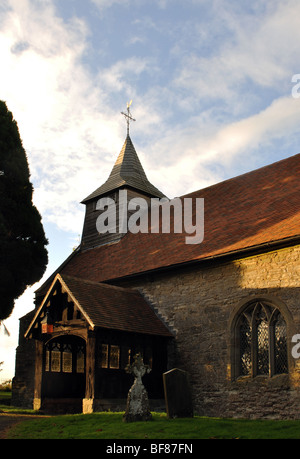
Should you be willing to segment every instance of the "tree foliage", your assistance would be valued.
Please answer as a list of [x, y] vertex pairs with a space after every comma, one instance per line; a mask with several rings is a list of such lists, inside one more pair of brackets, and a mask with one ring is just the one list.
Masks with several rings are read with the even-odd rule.
[[39, 212], [32, 202], [33, 187], [31, 183], [28, 163], [26, 153], [23, 147], [17, 124], [7, 107], [5, 102], [0, 101], [0, 320], [7, 318], [13, 310], [14, 302], [27, 288], [40, 280], [44, 273], [48, 262], [47, 241]]

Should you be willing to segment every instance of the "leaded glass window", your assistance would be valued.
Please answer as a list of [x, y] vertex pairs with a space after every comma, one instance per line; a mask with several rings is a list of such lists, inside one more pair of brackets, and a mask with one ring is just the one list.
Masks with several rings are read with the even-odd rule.
[[277, 374], [282, 373], [288, 373], [287, 355], [286, 324], [281, 315], [280, 314], [274, 323], [274, 332], [275, 354], [275, 369]]
[[70, 344], [65, 344], [63, 345], [62, 360], [62, 371], [65, 373], [72, 373], [72, 348]]
[[102, 344], [101, 347], [101, 359], [100, 364], [101, 368], [119, 369], [120, 367], [120, 347], [116, 345]]
[[101, 349], [102, 353], [101, 354], [101, 367], [104, 368], [108, 368], [108, 352], [109, 348], [108, 344], [102, 344]]
[[119, 367], [120, 351], [120, 347], [115, 345], [111, 345], [110, 348], [110, 365], [109, 365], [111, 369], [118, 369]]
[[236, 337], [238, 344], [238, 353], [237, 372], [239, 376], [246, 376], [267, 375], [271, 376], [288, 372], [287, 347], [287, 334], [286, 323], [282, 315], [278, 309], [272, 305], [264, 302], [253, 302], [244, 309], [237, 322], [237, 330]]
[[51, 356], [51, 371], [54, 372], [60, 372], [61, 368], [61, 353], [59, 344], [55, 343], [56, 344], [52, 347]]
[[240, 328], [240, 375], [247, 375], [251, 374], [251, 327], [246, 317], [244, 316], [241, 323]]
[[266, 315], [263, 309], [260, 307], [256, 320], [256, 328], [257, 350], [257, 374], [265, 375], [269, 375], [269, 326]]
[[77, 339], [72, 339], [68, 343], [66, 339], [60, 339], [56, 341], [53, 340], [46, 344], [45, 351], [44, 364], [44, 368], [46, 372], [51, 372], [76, 373], [85, 373], [85, 345], [80, 343]]

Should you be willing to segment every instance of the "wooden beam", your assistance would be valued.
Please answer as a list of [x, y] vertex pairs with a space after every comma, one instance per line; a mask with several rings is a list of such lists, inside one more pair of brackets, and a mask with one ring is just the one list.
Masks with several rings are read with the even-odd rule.
[[95, 395], [95, 349], [96, 337], [94, 332], [90, 331], [88, 334], [86, 349], [86, 392], [85, 399], [93, 399]]
[[42, 382], [42, 378], [43, 350], [43, 342], [36, 340], [36, 344], [35, 365], [35, 374], [34, 393], [33, 408], [36, 410], [40, 409], [41, 405]]

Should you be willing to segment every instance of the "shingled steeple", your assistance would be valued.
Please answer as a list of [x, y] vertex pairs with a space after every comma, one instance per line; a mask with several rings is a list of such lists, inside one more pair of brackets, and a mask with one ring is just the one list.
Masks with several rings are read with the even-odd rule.
[[121, 150], [107, 181], [81, 202], [85, 203], [92, 199], [98, 198], [107, 194], [114, 190], [127, 187], [144, 193], [150, 197], [156, 197], [161, 198], [165, 195], [153, 185], [151, 184], [146, 175], [142, 166], [130, 137], [128, 134]]
[[97, 203], [99, 199], [108, 197], [115, 202], [117, 214], [119, 207], [119, 190], [126, 190], [127, 194], [127, 202], [133, 198], [137, 197], [141, 197], [150, 202], [151, 198], [162, 198], [166, 196], [153, 185], [148, 179], [142, 166], [128, 132], [127, 136], [121, 150], [109, 176], [106, 182], [83, 200], [82, 203], [86, 205], [86, 211], [81, 244], [81, 249], [88, 249], [110, 243], [118, 242], [125, 234], [120, 231], [114, 233], [98, 234], [96, 226], [96, 221], [101, 211], [97, 210]]

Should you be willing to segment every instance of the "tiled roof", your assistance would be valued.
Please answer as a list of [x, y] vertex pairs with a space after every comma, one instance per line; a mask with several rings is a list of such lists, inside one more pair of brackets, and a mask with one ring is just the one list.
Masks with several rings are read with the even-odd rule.
[[121, 151], [107, 181], [82, 201], [83, 203], [106, 194], [120, 187], [127, 186], [144, 192], [148, 195], [155, 197], [162, 197], [165, 195], [150, 183], [146, 175], [138, 157], [131, 139], [128, 134]]
[[202, 260], [270, 243], [300, 236], [300, 154], [273, 164], [184, 196], [194, 198], [204, 198], [205, 207], [204, 240], [201, 244], [189, 245], [185, 243], [186, 234], [180, 234], [128, 233], [120, 242], [85, 251], [78, 251], [63, 268], [62, 272], [69, 275], [86, 278], [98, 282], [111, 280], [130, 275], [197, 260]]
[[57, 274], [52, 284], [27, 332], [32, 328], [54, 286], [56, 282], [60, 282], [73, 301], [81, 311], [89, 324], [93, 327], [98, 327], [115, 330], [146, 334], [164, 336], [173, 336], [169, 330], [157, 316], [153, 310], [139, 292], [135, 290], [112, 286], [77, 278], [70, 276]]

